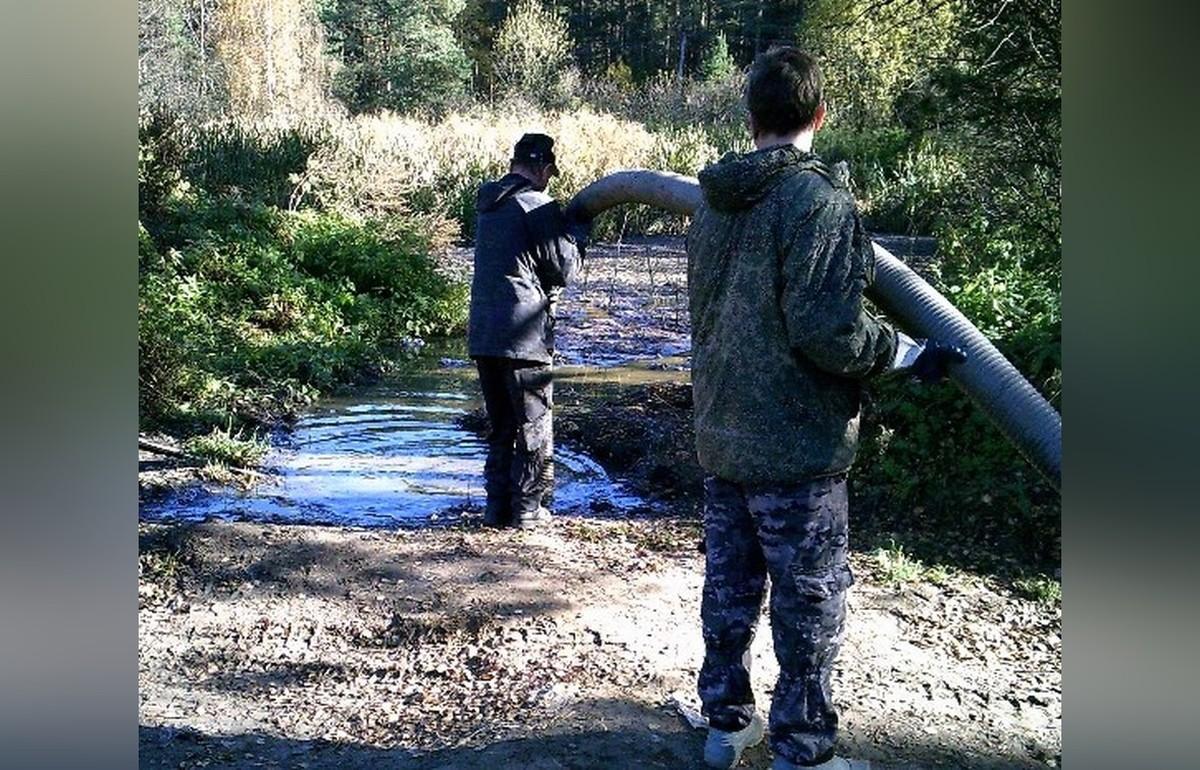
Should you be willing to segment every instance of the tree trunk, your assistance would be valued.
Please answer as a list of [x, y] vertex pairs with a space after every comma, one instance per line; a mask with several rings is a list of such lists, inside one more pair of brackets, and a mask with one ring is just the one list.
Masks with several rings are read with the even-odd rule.
[[757, 15], [755, 29], [755, 56], [762, 52], [762, 37], [763, 27], [764, 5], [765, 0], [759, 0], [757, 7]]
[[684, 66], [687, 44], [687, 31], [681, 29], [680, 36], [680, 45], [677, 72], [677, 80], [682, 93], [684, 72]]

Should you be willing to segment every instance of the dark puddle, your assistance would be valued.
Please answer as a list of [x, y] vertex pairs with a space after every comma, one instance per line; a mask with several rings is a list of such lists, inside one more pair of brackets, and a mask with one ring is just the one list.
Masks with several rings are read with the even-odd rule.
[[[147, 519], [192, 521], [210, 519], [363, 526], [427, 525], [460, 522], [467, 511], [481, 511], [484, 498], [482, 475], [487, 446], [481, 437], [461, 426], [463, 417], [482, 406], [474, 370], [456, 344], [428, 350], [418, 370], [379, 387], [357, 391], [353, 396], [326, 399], [302, 416], [267, 458], [264, 469], [272, 476], [246, 492], [218, 485], [179, 489], [141, 505], [140, 515]], [[656, 512], [656, 505], [638, 496], [587, 455], [560, 445], [555, 450], [554, 513], [570, 515], [629, 516]], [[612, 369], [561, 368], [557, 374], [568, 379], [604, 378], [619, 382], [681, 376], [677, 373], [636, 366]]]

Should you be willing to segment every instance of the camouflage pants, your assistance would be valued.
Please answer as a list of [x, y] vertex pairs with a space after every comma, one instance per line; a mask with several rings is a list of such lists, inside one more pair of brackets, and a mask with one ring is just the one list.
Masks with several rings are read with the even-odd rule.
[[488, 452], [484, 472], [489, 511], [500, 521], [509, 521], [513, 517], [533, 513], [548, 495], [553, 484], [552, 391], [551, 366], [535, 362], [493, 357], [476, 357], [476, 363], [491, 428], [488, 438]]
[[829, 689], [832, 669], [843, 635], [846, 590], [852, 581], [847, 558], [848, 498], [844, 475], [792, 486], [744, 486], [712, 477], [706, 478], [704, 516], [706, 568], [701, 611], [706, 655], [697, 681], [704, 712], [717, 729], [736, 730], [748, 724], [755, 707], [749, 672], [751, 642], [759, 618], [768, 575], [770, 579], [770, 622], [780, 673], [773, 694], [769, 722], [771, 746], [775, 753], [796, 764], [816, 764], [832, 755], [838, 720]]

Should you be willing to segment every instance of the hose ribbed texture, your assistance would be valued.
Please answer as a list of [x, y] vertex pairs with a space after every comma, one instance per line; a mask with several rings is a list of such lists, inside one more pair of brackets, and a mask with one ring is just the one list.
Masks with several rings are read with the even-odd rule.
[[876, 259], [875, 281], [867, 295], [883, 311], [911, 334], [956, 344], [967, 352], [967, 363], [951, 367], [950, 377], [989, 417], [1026, 458], [1058, 489], [1061, 482], [1061, 417], [1049, 403], [968, 319], [943, 296], [907, 266], [877, 243], [873, 243]]
[[[891, 253], [876, 243], [874, 247], [876, 258], [875, 282], [866, 296], [910, 334], [958, 345], [967, 352], [968, 362], [951, 368], [950, 377], [988, 416], [998, 428], [1057, 489], [1061, 483], [1061, 416], [973, 324], [936, 290]], [[652, 170], [627, 170], [607, 175], [582, 190], [571, 203], [593, 216], [614, 206], [630, 202], [651, 205], [679, 214], [692, 214], [704, 199], [696, 178]]]

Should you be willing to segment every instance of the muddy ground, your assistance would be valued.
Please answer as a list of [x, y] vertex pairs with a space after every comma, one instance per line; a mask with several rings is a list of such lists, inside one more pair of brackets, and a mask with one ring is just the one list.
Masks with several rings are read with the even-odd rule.
[[[541, 532], [495, 532], [473, 528], [382, 531], [237, 523], [141, 526], [140, 639], [141, 756], [144, 767], [350, 767], [495, 768], [694, 767], [704, 732], [689, 726], [685, 714], [695, 707], [694, 680], [702, 653], [697, 610], [703, 569], [695, 521], [562, 520]], [[857, 553], [846, 641], [834, 683], [843, 718], [843, 751], [891, 763], [979, 768], [1029, 768], [1056, 764], [1060, 749], [1059, 609], [1016, 598], [985, 579], [956, 574], [939, 587], [921, 583], [889, 588], [872, 558]], [[766, 629], [755, 642], [757, 697], [765, 706], [774, 670]], [[767, 767], [768, 753], [760, 749], [748, 755], [745, 767]]]
[[[140, 758], [144, 767], [515, 768], [696, 768], [704, 736], [695, 721], [695, 678], [702, 654], [698, 615], [703, 566], [696, 509], [699, 470], [689, 456], [690, 389], [686, 385], [687, 326], [679, 289], [684, 262], [677, 241], [594, 251], [586, 282], [571, 291], [559, 328], [563, 364], [608, 364], [639, 357], [650, 362], [615, 375], [566, 365], [556, 386], [558, 440], [576, 443], [635, 486], [670, 504], [665, 517], [621, 521], [559, 518], [537, 533], [481, 530], [476, 510], [461, 527], [388, 530], [220, 522], [140, 525], [139, 638]], [[1061, 764], [1061, 607], [1059, 601], [1024, 597], [1005, 576], [968, 567], [905, 576], [875, 543], [868, 527], [855, 529], [847, 637], [834, 680], [842, 718], [841, 751], [896, 767], [1035, 768]], [[756, 692], [765, 710], [775, 669], [765, 618], [754, 647]], [[143, 489], [187, 479], [160, 460], [144, 457]], [[771, 756], [763, 746], [747, 754], [743, 767], [767, 768]]]

